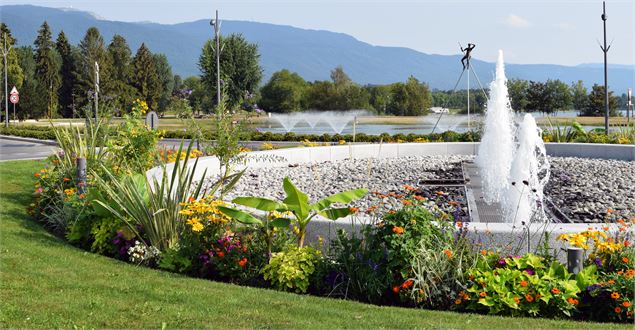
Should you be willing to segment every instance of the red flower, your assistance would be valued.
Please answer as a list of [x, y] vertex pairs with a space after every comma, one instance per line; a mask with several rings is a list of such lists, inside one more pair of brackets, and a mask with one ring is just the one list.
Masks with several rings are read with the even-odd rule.
[[245, 258], [242, 258], [242, 259], [238, 261], [238, 263], [241, 267], [245, 267], [248, 262], [249, 261]]

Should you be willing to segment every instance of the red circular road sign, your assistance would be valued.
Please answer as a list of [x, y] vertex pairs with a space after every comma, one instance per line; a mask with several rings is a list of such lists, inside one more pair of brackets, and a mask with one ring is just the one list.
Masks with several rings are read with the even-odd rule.
[[19, 95], [17, 94], [14, 94], [10, 95], [9, 99], [11, 103], [16, 104], [19, 102]]

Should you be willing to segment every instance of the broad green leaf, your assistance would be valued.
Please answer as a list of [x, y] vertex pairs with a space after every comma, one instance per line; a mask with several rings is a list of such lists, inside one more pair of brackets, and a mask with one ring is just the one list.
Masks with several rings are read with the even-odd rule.
[[347, 204], [364, 196], [368, 191], [367, 189], [362, 188], [338, 193], [327, 197], [312, 205], [311, 208], [316, 211], [321, 211], [327, 208], [333, 203], [338, 203]]
[[290, 226], [291, 220], [287, 218], [276, 218], [269, 223], [270, 226], [280, 228], [286, 228]]
[[283, 205], [275, 201], [269, 199], [257, 197], [237, 197], [231, 201], [234, 203], [250, 207], [267, 212], [279, 209], [283, 207]]
[[287, 205], [288, 209], [294, 212], [300, 221], [305, 221], [309, 214], [308, 196], [295, 187], [292, 183], [288, 177], [284, 177], [283, 186], [284, 190], [287, 195], [283, 202]]
[[227, 207], [222, 206], [218, 206], [218, 208], [222, 213], [231, 218], [241, 223], [245, 224], [249, 224], [262, 225], [262, 221], [259, 219], [246, 212]]
[[336, 220], [347, 216], [351, 213], [349, 208], [332, 208], [334, 209], [329, 209], [319, 212], [318, 214], [328, 219], [332, 220]]

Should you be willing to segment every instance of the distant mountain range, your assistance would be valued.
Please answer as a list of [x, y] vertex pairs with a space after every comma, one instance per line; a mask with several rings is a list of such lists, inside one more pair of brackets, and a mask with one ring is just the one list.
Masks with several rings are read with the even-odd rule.
[[[451, 89], [458, 79], [461, 69], [460, 56], [436, 55], [419, 52], [408, 48], [375, 46], [362, 42], [347, 34], [326, 31], [301, 29], [289, 26], [253, 22], [228, 20], [222, 22], [222, 34], [241, 33], [251, 42], [258, 44], [266, 80], [275, 71], [285, 68], [298, 73], [308, 81], [329, 79], [330, 70], [341, 64], [346, 72], [355, 82], [362, 84], [383, 84], [406, 80], [411, 74], [437, 89]], [[0, 6], [0, 17], [10, 28], [20, 45], [32, 45], [40, 26], [44, 20], [49, 22], [55, 37], [62, 29], [73, 44], [77, 44], [91, 25], [97, 27], [108, 44], [114, 34], [121, 34], [126, 38], [133, 52], [144, 42], [154, 52], [164, 53], [172, 65], [174, 73], [187, 76], [200, 74], [197, 65], [202, 45], [213, 34], [208, 19], [171, 25], [152, 23], [131, 23], [103, 20], [88, 12], [26, 5]], [[568, 83], [582, 79], [589, 88], [593, 83], [603, 84], [603, 66], [599, 64], [583, 64], [576, 66], [568, 66], [545, 64], [507, 64], [506, 71], [508, 78], [519, 78], [543, 82], [549, 79], [559, 79]], [[620, 95], [629, 87], [635, 87], [635, 65], [612, 65], [609, 69], [609, 87]], [[483, 84], [487, 84], [494, 76], [495, 64], [472, 58], [473, 67]], [[472, 78], [472, 86], [478, 87]]]

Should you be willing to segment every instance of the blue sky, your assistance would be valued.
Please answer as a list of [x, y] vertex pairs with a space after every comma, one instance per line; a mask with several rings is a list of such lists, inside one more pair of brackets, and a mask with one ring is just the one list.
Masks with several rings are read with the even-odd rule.
[[[473, 56], [484, 60], [495, 61], [497, 49], [503, 49], [508, 63], [546, 63], [572, 65], [583, 63], [599, 63], [604, 60], [597, 41], [602, 39], [601, 0], [395, 0], [237, 0], [227, 1], [177, 0], [34, 0], [19, 1], [3, 0], [3, 4], [31, 4], [52, 7], [73, 8], [92, 12], [103, 19], [125, 21], [148, 21], [171, 24], [211, 17], [216, 9], [220, 10], [221, 19], [245, 20], [287, 25], [311, 29], [320, 29], [349, 34], [362, 41], [375, 45], [409, 47], [426, 53], [445, 54], [458, 54], [459, 41], [464, 45], [470, 41], [478, 44]], [[607, 0], [608, 28], [608, 40], [614, 42], [608, 56], [611, 63], [635, 65], [635, 0]]]

